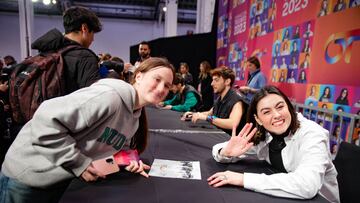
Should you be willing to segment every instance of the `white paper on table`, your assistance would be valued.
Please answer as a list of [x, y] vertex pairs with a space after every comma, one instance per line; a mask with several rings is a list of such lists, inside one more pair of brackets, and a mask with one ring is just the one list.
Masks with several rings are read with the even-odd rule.
[[151, 176], [163, 177], [168, 178], [194, 179], [201, 180], [200, 162], [198, 161], [178, 161], [159, 159], [154, 159], [154, 161], [151, 167], [149, 174]]

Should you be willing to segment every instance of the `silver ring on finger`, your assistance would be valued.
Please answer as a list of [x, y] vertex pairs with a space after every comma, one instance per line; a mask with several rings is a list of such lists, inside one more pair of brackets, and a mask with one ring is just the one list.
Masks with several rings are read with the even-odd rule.
[[223, 175], [219, 176], [220, 180], [227, 180], [227, 176], [226, 175]]

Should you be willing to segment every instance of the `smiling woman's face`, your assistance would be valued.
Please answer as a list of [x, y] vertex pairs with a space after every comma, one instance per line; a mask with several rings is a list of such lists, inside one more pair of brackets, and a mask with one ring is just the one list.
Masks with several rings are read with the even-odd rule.
[[288, 107], [284, 99], [280, 96], [276, 94], [269, 94], [260, 100], [257, 105], [257, 114], [255, 117], [257, 122], [261, 125], [268, 131], [274, 134], [279, 135], [286, 132], [289, 127], [291, 123], [291, 115], [289, 111]]

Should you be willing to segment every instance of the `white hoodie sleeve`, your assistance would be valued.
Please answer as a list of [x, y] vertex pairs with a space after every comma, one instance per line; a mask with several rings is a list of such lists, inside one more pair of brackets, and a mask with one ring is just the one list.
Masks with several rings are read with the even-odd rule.
[[225, 147], [228, 143], [228, 141], [226, 142], [220, 143], [213, 146], [212, 151], [213, 158], [218, 162], [223, 163], [234, 163], [240, 160], [250, 156], [256, 156], [256, 147], [253, 147], [250, 149], [244, 154], [240, 156], [236, 157], [229, 157], [221, 155], [220, 154], [220, 150]]

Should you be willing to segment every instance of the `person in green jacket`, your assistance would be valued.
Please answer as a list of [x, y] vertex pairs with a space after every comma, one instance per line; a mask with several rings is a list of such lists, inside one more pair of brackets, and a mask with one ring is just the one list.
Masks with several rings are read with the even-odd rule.
[[176, 74], [171, 91], [175, 94], [173, 98], [159, 103], [163, 110], [164, 109], [172, 110], [181, 112], [192, 111], [196, 111], [198, 107], [199, 107], [201, 103], [201, 99], [200, 95], [194, 87], [190, 85], [186, 85], [183, 78], [180, 74]]

